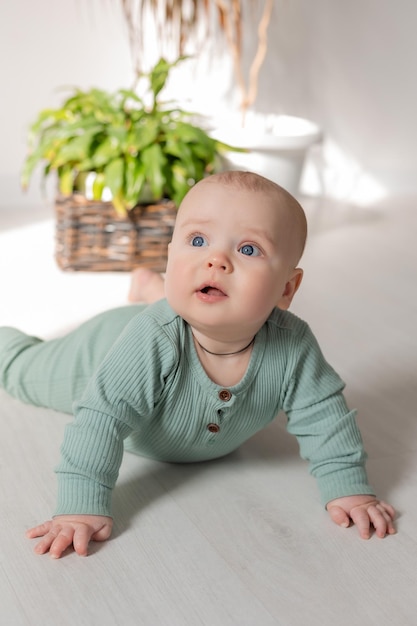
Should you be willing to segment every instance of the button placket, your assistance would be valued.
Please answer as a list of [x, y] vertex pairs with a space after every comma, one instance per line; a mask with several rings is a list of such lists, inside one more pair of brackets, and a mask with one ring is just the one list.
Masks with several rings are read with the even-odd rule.
[[[220, 432], [221, 428], [221, 423], [223, 420], [226, 412], [224, 408], [219, 408], [215, 410], [215, 414], [219, 423], [214, 422], [210, 422], [206, 427], [209, 432], [214, 435]], [[227, 389], [221, 389], [218, 393], [218, 398], [223, 402], [221, 403], [226, 403], [230, 401], [232, 397], [232, 393]], [[213, 441], [213, 439], [210, 440]]]

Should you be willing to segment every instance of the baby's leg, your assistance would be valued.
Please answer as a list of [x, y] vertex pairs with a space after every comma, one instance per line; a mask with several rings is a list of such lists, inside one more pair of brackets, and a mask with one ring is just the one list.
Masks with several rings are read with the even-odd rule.
[[17, 329], [9, 327], [0, 327], [0, 387], [4, 388], [13, 396], [23, 400], [23, 396], [25, 396], [25, 392], [24, 387], [20, 388], [20, 384], [15, 380], [13, 363], [21, 359], [21, 355], [28, 350], [37, 346], [43, 343], [41, 339], [36, 337], [27, 335]]
[[28, 404], [51, 408], [71, 414], [73, 402], [80, 398], [93, 373], [128, 322], [144, 308], [131, 305], [98, 315], [64, 337], [47, 341], [32, 337], [12, 328], [0, 328], [0, 386], [13, 396]]
[[128, 300], [133, 303], [140, 302], [150, 304], [164, 298], [164, 280], [160, 274], [145, 268], [136, 268], [131, 275], [131, 282]]
[[[28, 364], [34, 355], [42, 355], [42, 346], [47, 344], [39, 338], [27, 335], [19, 330], [11, 327], [2, 327], [0, 330], [0, 385], [13, 396], [25, 402], [37, 405], [41, 404], [46, 405], [37, 401], [37, 394], [33, 395], [27, 387], [25, 373]], [[37, 359], [35, 366], [35, 370], [31, 376], [31, 379], [40, 378], [45, 371], [45, 364], [44, 359]]]

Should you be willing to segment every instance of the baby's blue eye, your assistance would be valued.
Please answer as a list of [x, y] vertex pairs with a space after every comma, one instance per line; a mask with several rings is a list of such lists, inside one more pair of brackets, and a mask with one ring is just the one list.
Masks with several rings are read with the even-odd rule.
[[205, 245], [206, 245], [206, 243], [205, 238], [199, 235], [198, 236], [194, 236], [191, 241], [191, 245], [195, 247], [201, 247]]
[[243, 254], [249, 256], [259, 256], [261, 253], [259, 249], [255, 246], [250, 244], [245, 244], [238, 250]]

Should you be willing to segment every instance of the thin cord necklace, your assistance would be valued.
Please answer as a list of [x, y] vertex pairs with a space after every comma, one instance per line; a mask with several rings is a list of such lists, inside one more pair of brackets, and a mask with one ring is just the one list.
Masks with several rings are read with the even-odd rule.
[[244, 352], [250, 348], [254, 342], [255, 338], [255, 335], [246, 347], [234, 352], [224, 353], [216, 353], [209, 350], [204, 347], [197, 339], [193, 334], [195, 340], [201, 349], [207, 353], [216, 356], [227, 356], [239, 354]]

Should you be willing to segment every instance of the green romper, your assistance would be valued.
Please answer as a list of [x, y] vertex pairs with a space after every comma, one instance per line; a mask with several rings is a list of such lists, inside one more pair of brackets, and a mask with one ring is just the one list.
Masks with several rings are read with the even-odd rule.
[[57, 514], [85, 514], [111, 515], [111, 492], [115, 484], [125, 448], [138, 454], [166, 462], [192, 462], [213, 459], [230, 453], [273, 420], [281, 409], [286, 413], [288, 431], [297, 437], [302, 457], [309, 460], [311, 472], [317, 479], [323, 503], [341, 496], [375, 493], [367, 482], [363, 445], [355, 420], [355, 412], [348, 409], [343, 394], [344, 383], [326, 361], [308, 325], [290, 312], [275, 309], [257, 334], [246, 373], [237, 384], [226, 389], [210, 380], [199, 361], [190, 327], [163, 300], [147, 307], [132, 305], [100, 314], [63, 338], [44, 342], [9, 328], [0, 328], [0, 384], [10, 393], [25, 402], [75, 414], [75, 418], [66, 428], [60, 465], [57, 469], [59, 485]]

